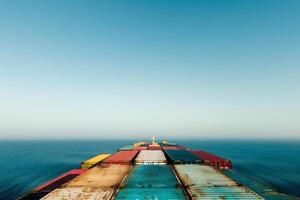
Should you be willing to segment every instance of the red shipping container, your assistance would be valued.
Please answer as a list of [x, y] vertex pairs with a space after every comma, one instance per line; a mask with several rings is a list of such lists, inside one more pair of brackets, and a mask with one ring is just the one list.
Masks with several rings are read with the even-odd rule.
[[143, 150], [147, 150], [148, 147], [146, 146], [138, 146], [140, 147], [136, 147], [133, 149], [139, 151]]
[[139, 152], [140, 151], [134, 150], [130, 150], [132, 151], [120, 151], [112, 155], [103, 161], [102, 163], [121, 164], [132, 164], [135, 158]]
[[160, 146], [150, 146], [149, 145], [148, 150], [162, 150], [162, 147]]
[[180, 150], [183, 150], [188, 149], [186, 147], [178, 145], [175, 146]]
[[165, 150], [177, 150], [179, 149], [175, 146], [163, 146], [162, 149]]
[[174, 145], [170, 146], [163, 146], [162, 149], [165, 150], [185, 150], [186, 148], [187, 147], [177, 145]]
[[208, 165], [212, 166], [219, 169], [230, 169], [232, 168], [232, 164], [230, 160], [227, 160], [223, 158], [212, 154], [204, 151], [196, 150], [190, 150], [190, 152], [196, 155], [203, 160], [204, 163]]
[[81, 174], [82, 174], [88, 170], [85, 169], [74, 169], [56, 178], [51, 180], [46, 183], [41, 185], [34, 189], [34, 191], [46, 190], [50, 190], [50, 191], [59, 187], [70, 180]]

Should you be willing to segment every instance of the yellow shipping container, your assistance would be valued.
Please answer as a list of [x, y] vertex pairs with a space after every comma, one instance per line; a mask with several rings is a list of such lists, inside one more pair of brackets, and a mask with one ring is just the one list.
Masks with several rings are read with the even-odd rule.
[[81, 169], [88, 169], [94, 166], [105, 159], [111, 155], [112, 154], [100, 154], [87, 160], [81, 163]]
[[133, 147], [139, 147], [141, 145], [147, 143], [145, 142], [137, 142], [133, 144]]

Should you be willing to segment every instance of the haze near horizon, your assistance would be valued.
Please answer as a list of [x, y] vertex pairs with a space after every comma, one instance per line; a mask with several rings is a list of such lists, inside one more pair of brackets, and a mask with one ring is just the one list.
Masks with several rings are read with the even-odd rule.
[[2, 1], [0, 8], [0, 51], [0, 139], [51, 139], [128, 138], [157, 136], [163, 138], [300, 138], [300, 36], [300, 1], [287, 0], [243, 1], [74, 1], [23, 1]]

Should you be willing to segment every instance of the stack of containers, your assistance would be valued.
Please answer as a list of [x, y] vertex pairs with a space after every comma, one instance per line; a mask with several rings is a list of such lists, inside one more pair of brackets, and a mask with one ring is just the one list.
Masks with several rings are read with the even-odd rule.
[[[28, 196], [22, 199], [29, 199], [60, 200], [65, 199], [76, 200], [101, 199], [106, 200], [114, 198], [119, 199], [172, 199], [176, 200], [187, 199], [178, 180], [182, 183], [190, 199], [214, 199], [218, 200], [229, 199], [246, 199], [248, 200], [255, 199], [259, 200], [264, 199], [246, 187], [239, 186], [233, 181], [210, 166], [204, 165], [199, 165], [203, 159], [205, 163], [220, 168], [231, 167], [226, 160], [203, 151], [191, 151], [182, 146], [165, 144], [161, 147], [156, 143], [148, 146], [143, 143], [135, 143], [134, 147], [130, 145], [120, 148], [118, 152], [110, 156], [109, 154], [101, 154], [82, 163], [82, 168], [87, 169], [92, 168], [88, 171], [84, 170], [73, 170], [54, 180], [37, 188], [34, 196]], [[134, 162], [135, 164], [133, 170], [128, 179], [124, 181], [131, 169]], [[167, 164], [167, 160], [165, 154], [173, 167]], [[177, 177], [174, 173], [178, 174], [179, 180]], [[153, 150], [144, 150], [147, 148]]]
[[159, 165], [166, 164], [167, 162], [166, 158], [162, 150], [142, 150], [138, 155], [135, 160], [135, 164], [140, 165]]
[[171, 164], [200, 164], [202, 162], [200, 158], [197, 156], [193, 154], [186, 150], [164, 150], [165, 153], [168, 159]]
[[232, 168], [232, 164], [230, 160], [227, 160], [218, 156], [208, 153], [204, 151], [196, 150], [190, 150], [190, 152], [194, 154], [203, 160], [204, 163], [208, 165], [212, 166], [219, 169], [230, 169]]
[[56, 189], [60, 187], [64, 184], [68, 182], [76, 177], [81, 174], [85, 173], [88, 170], [80, 169], [74, 169], [42, 185], [41, 185], [33, 190], [31, 193], [20, 199], [25, 200], [36, 200], [40, 199], [45, 196], [49, 193]]
[[133, 147], [138, 147], [144, 144], [146, 144], [146, 142], [137, 142], [133, 144]]
[[103, 161], [103, 163], [118, 164], [132, 164], [135, 158], [139, 152], [140, 151], [133, 150], [131, 151], [120, 151], [112, 155]]
[[177, 145], [171, 145], [167, 146], [163, 146], [162, 149], [165, 150], [182, 150], [186, 149], [186, 147]]
[[57, 199], [64, 200], [62, 199], [74, 200], [81, 199], [79, 200], [97, 199], [110, 200], [115, 193], [120, 183], [125, 177], [131, 169], [131, 165], [104, 164], [102, 164], [94, 167], [85, 173], [77, 177], [62, 187], [53, 191], [43, 198], [43, 200], [59, 200]]
[[140, 144], [140, 146], [148, 147], [149, 145], [149, 143], [143, 143], [145, 144]]
[[124, 146], [118, 149], [118, 151], [129, 151], [133, 150], [134, 146], [133, 148], [133, 145], [127, 145], [125, 146]]
[[162, 150], [162, 147], [157, 145], [149, 145], [148, 148], [148, 150]]
[[94, 166], [102, 161], [111, 155], [112, 154], [102, 154], [98, 155], [87, 160], [81, 163], [81, 169], [88, 169]]
[[175, 146], [178, 144], [174, 143], [170, 143], [166, 141], [162, 141], [161, 143], [158, 143], [162, 146]]
[[186, 198], [182, 189], [178, 186], [179, 184], [170, 166], [168, 165], [135, 165], [135, 166], [131, 173], [128, 177], [123, 185], [116, 195], [115, 199], [119, 200], [124, 199], [132, 200], [133, 199], [153, 199], [151, 200], [160, 199], [165, 199], [182, 200]]
[[147, 150], [148, 147], [146, 146], [137, 146], [139, 147], [135, 147], [133, 150], [141, 151], [142, 150]]
[[249, 189], [243, 186], [239, 186], [233, 181], [210, 166], [202, 165], [187, 164], [183, 165], [179, 164], [173, 166], [180, 179], [183, 184], [188, 192], [189, 196], [193, 199], [216, 199], [220, 200], [225, 199], [243, 199], [252, 200], [252, 199], [259, 200], [264, 199]]

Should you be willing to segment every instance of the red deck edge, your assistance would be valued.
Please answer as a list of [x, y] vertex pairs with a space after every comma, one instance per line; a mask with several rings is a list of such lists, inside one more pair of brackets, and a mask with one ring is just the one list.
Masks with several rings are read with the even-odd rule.
[[78, 174], [78, 175], [82, 174], [88, 170], [86, 169], [74, 169], [72, 170], [71, 170], [62, 175], [47, 182], [35, 188], [33, 191], [38, 191], [44, 188], [58, 180], [70, 174]]
[[163, 146], [162, 149], [165, 150], [185, 150], [186, 148], [187, 147], [176, 145], [172, 146]]
[[150, 146], [149, 145], [148, 150], [162, 150], [162, 147], [158, 146]]
[[206, 164], [210, 165], [219, 169], [232, 169], [232, 164], [230, 160], [227, 160], [223, 158], [207, 152], [199, 150], [188, 150], [192, 153], [196, 155], [203, 160]]

